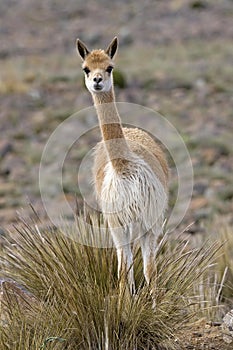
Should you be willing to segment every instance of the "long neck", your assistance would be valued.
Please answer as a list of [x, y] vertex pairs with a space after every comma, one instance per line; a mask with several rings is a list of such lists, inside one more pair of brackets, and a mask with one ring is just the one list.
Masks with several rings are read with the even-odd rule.
[[115, 100], [113, 89], [108, 92], [103, 92], [93, 93], [93, 98], [98, 117], [101, 130], [102, 136], [109, 158], [114, 166], [114, 164], [116, 159], [128, 159], [130, 154], [128, 146], [126, 141], [124, 137], [121, 121], [116, 105]]

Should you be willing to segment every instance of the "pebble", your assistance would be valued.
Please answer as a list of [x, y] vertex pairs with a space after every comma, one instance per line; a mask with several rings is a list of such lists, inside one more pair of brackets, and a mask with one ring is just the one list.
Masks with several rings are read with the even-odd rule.
[[0, 143], [0, 158], [4, 158], [7, 154], [13, 150], [13, 146], [12, 143], [6, 140], [1, 140]]
[[193, 193], [194, 196], [201, 195], [203, 195], [207, 189], [208, 187], [208, 180], [201, 180], [203, 181], [199, 181], [194, 184]]
[[0, 236], [3, 235], [1, 236], [5, 235], [5, 230], [4, 229], [0, 227]]
[[226, 343], [231, 344], [233, 341], [233, 308], [231, 311], [227, 313], [223, 319], [222, 330], [223, 335], [223, 339]]

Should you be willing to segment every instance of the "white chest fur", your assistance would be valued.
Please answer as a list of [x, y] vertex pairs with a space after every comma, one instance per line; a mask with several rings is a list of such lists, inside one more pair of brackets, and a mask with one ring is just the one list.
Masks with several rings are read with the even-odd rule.
[[167, 195], [163, 186], [155, 174], [146, 162], [141, 159], [137, 159], [134, 161], [129, 163], [123, 174], [117, 174], [110, 161], [105, 167], [105, 174], [101, 192], [101, 204], [104, 217], [114, 223], [114, 227], [127, 226], [137, 222], [144, 226], [145, 229], [149, 229], [156, 224], [156, 221], [162, 218], [167, 205]]

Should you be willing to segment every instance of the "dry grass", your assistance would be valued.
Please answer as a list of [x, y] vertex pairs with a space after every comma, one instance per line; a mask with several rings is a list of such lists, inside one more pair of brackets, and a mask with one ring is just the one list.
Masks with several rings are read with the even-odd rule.
[[212, 241], [217, 241], [220, 243], [221, 247], [215, 268], [215, 273], [217, 277], [218, 281], [222, 281], [222, 291], [221, 296], [223, 301], [225, 305], [229, 305], [232, 306], [233, 284], [233, 254], [232, 256], [233, 248], [233, 229], [230, 225], [225, 222], [225, 220], [218, 216], [213, 218], [212, 222], [207, 224], [207, 229], [211, 236]]
[[[215, 244], [191, 250], [186, 242], [172, 242], [167, 236], [162, 240], [157, 258], [157, 274], [153, 282], [156, 286], [155, 292], [151, 295], [151, 288], [144, 284], [141, 262], [140, 252], [137, 252], [135, 260], [135, 272], [137, 288], [136, 295], [130, 296], [127, 289], [120, 295], [116, 273], [117, 269], [116, 255], [114, 250], [88, 247], [77, 243], [75, 234], [65, 235], [53, 229], [40, 230], [35, 226], [25, 224], [9, 235], [2, 256], [4, 278], [16, 281], [16, 285], [9, 282], [3, 283], [2, 319], [0, 326], [0, 342], [2, 350], [61, 349], [92, 349], [118, 350], [149, 349], [174, 349], [178, 346], [174, 339], [176, 333], [200, 311], [200, 298], [197, 292], [208, 274], [220, 244]], [[96, 231], [83, 224], [76, 233], [85, 237], [92, 234]], [[155, 301], [156, 308], [151, 307]]]
[[[203, 282], [200, 282], [196, 287], [196, 293], [200, 301], [199, 308], [200, 306], [200, 311], [203, 310], [203, 315], [213, 321], [222, 322], [222, 319], [228, 310], [232, 308], [233, 282], [233, 258], [232, 254], [233, 248], [233, 231], [231, 226], [227, 223], [225, 219], [218, 216], [216, 216], [211, 219], [207, 220], [203, 225], [208, 233], [210, 246], [214, 242], [218, 242], [220, 248], [216, 258], [215, 263], [210, 266], [208, 273], [202, 275]], [[194, 247], [201, 247], [204, 243], [206, 235], [201, 234], [192, 236], [191, 245]]]

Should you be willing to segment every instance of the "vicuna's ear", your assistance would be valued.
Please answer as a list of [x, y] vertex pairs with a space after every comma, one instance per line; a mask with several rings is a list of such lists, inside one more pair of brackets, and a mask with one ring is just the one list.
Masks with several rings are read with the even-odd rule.
[[106, 52], [109, 56], [112, 60], [115, 55], [118, 47], [118, 39], [119, 38], [115, 37], [110, 44], [106, 50]]
[[79, 39], [77, 39], [76, 42], [76, 47], [77, 51], [83, 60], [85, 60], [86, 57], [90, 52], [84, 43]]

